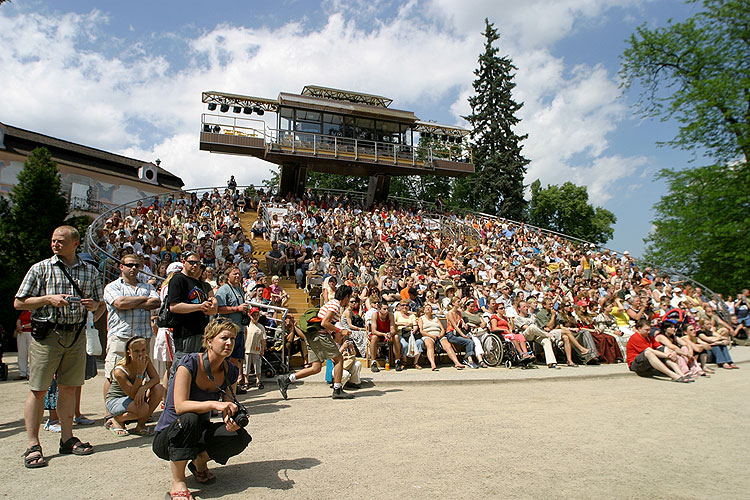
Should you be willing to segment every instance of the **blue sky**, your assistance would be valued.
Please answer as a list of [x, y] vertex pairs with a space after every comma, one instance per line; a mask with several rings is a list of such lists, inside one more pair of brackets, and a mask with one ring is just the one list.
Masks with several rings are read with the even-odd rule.
[[526, 182], [540, 178], [543, 185], [568, 181], [588, 185], [591, 201], [614, 212], [618, 220], [610, 247], [640, 255], [652, 218], [651, 208], [666, 189], [653, 175], [662, 168], [685, 168], [693, 156], [655, 144], [674, 137], [676, 125], [634, 117], [630, 108], [636, 94], [621, 95], [617, 72], [626, 39], [639, 24], [664, 25], [669, 17], [679, 20], [694, 13], [697, 6], [673, 0], [513, 0], [307, 1], [192, 1], [130, 2], [14, 0], [0, 7], [0, 64], [5, 98], [0, 102], [0, 121], [149, 161], [160, 158], [164, 167], [184, 178], [188, 188], [223, 184], [232, 172], [241, 183], [258, 183], [268, 175], [268, 164], [258, 160], [199, 152], [200, 91], [216, 90], [274, 98], [280, 91], [296, 92], [309, 83], [384, 95], [394, 99], [392, 107], [414, 111], [421, 118], [462, 125], [477, 58], [482, 49], [483, 18], [488, 17], [501, 31], [500, 49], [518, 66], [516, 100], [524, 102], [518, 132], [530, 134], [523, 151], [531, 161]]

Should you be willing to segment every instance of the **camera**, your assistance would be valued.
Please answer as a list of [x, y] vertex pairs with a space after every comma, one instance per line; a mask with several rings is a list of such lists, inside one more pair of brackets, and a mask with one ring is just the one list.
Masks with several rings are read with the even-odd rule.
[[66, 296], [65, 299], [67, 302], [72, 303], [79, 303], [81, 302], [81, 298], [77, 296]]
[[232, 418], [237, 425], [242, 428], [246, 427], [249, 423], [249, 418], [247, 409], [245, 407], [235, 400], [234, 403], [237, 405], [238, 409], [235, 413]]
[[242, 313], [240, 322], [242, 326], [247, 326], [251, 323], [251, 319], [249, 315], [245, 313]]

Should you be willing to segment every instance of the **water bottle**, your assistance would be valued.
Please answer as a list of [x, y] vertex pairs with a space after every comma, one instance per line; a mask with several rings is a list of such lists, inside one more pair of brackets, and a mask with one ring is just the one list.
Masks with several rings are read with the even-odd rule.
[[388, 371], [390, 370], [389, 357], [390, 356], [386, 355], [385, 366], [385, 370]]

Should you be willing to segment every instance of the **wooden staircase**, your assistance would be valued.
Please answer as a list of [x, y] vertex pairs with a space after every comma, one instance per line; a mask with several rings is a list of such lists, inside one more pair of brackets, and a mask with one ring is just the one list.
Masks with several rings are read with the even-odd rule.
[[[294, 279], [286, 279], [282, 277], [280, 282], [283, 289], [289, 294], [290, 298], [287, 306], [291, 314], [298, 319], [302, 313], [310, 307], [307, 296], [303, 290], [297, 288]], [[270, 241], [257, 237], [251, 241], [253, 248], [253, 256], [258, 259], [260, 270], [267, 275], [269, 284], [271, 276], [269, 274], [265, 256], [271, 249]], [[258, 216], [257, 212], [251, 211], [239, 214], [241, 227], [246, 235], [251, 235], [250, 229]]]

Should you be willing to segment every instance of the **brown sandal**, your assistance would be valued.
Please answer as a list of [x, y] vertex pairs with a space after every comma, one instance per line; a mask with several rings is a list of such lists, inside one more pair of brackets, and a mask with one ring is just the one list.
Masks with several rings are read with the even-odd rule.
[[40, 445], [37, 444], [27, 449], [24, 454], [24, 466], [27, 468], [39, 468], [47, 466], [48, 464], [45, 458], [42, 453], [42, 449]]
[[212, 484], [216, 482], [216, 477], [207, 469], [204, 471], [198, 471], [194, 463], [190, 461], [187, 466], [195, 478], [198, 483], [203, 484]]

